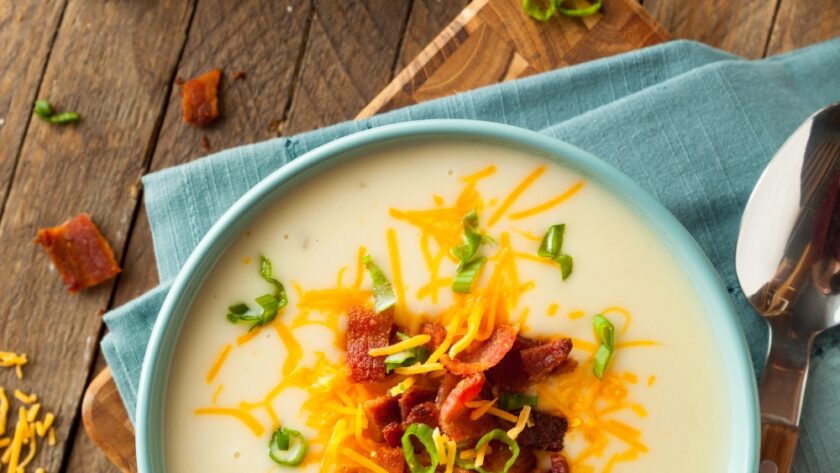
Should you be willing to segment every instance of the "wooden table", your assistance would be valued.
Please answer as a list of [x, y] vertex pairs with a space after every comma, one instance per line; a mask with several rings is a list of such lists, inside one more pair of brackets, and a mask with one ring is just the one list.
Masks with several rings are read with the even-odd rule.
[[[78, 417], [85, 385], [105, 366], [97, 347], [104, 328], [99, 313], [142, 294], [158, 283], [149, 230], [141, 199], [141, 175], [207, 155], [199, 141], [206, 135], [211, 151], [299, 132], [354, 117], [466, 4], [466, 0], [356, 0], [352, 1], [184, 0], [17, 0], [0, 2], [0, 269], [0, 349], [29, 353], [31, 360], [22, 383], [8, 370], [0, 370], [0, 386], [21, 387], [38, 392], [46, 406], [59, 414], [58, 445], [40, 452], [38, 464], [50, 471], [117, 472], [85, 434]], [[840, 1], [746, 0], [644, 0], [643, 4], [675, 37], [695, 39], [752, 58], [778, 53], [828, 38], [840, 30]], [[77, 296], [68, 296], [39, 248], [30, 243], [38, 227], [56, 224], [84, 210], [93, 214], [126, 269], [119, 279]], [[222, 98], [223, 120], [201, 131], [181, 124], [176, 81], [218, 66], [227, 71]], [[31, 114], [34, 99], [48, 97], [56, 108], [80, 111], [85, 122], [75, 127], [50, 127]], [[230, 80], [233, 72], [242, 70], [248, 75], [244, 80]]]

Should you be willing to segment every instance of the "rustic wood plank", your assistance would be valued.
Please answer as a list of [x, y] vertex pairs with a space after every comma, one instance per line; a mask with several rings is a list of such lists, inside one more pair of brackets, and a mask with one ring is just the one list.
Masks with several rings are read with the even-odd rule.
[[60, 1], [23, 0], [0, 2], [0, 71], [4, 71], [0, 75], [0, 219], [2, 216], [5, 202], [20, 148], [27, 129], [37, 91], [42, 79], [45, 67], [66, 2]]
[[[200, 145], [202, 137], [206, 136], [212, 151], [267, 139], [276, 136], [276, 126], [288, 106], [296, 64], [303, 49], [311, 6], [307, 0], [288, 0], [280, 3], [267, 0], [252, 0], [233, 3], [222, 0], [201, 0], [198, 4], [177, 77], [188, 78], [215, 67], [221, 67], [225, 70], [220, 95], [222, 116], [219, 121], [206, 128], [195, 128], [182, 122], [179, 90], [174, 86], [170, 96], [162, 128], [150, 167], [152, 171], [187, 162], [208, 153]], [[150, 230], [144, 208], [141, 208], [135, 223], [124, 264], [126, 270], [120, 279], [113, 306], [119, 306], [154, 287], [158, 282]], [[244, 79], [234, 79], [233, 75], [240, 71], [245, 73]]]
[[835, 37], [840, 31], [840, 3], [836, 0], [817, 0], [806, 2], [794, 0], [781, 0], [770, 40], [768, 46], [767, 55], [782, 53], [814, 43]]
[[[634, 0], [612, 0], [602, 12], [583, 19], [558, 15], [544, 23], [533, 20], [522, 11], [521, 3], [516, 0], [474, 0], [372, 101], [356, 117], [361, 118], [431, 99], [564, 66], [628, 51], [667, 40], [670, 35]], [[579, 7], [590, 5], [584, 0], [575, 0], [574, 4]]]
[[137, 198], [128, 191], [142, 173], [179, 54], [192, 7], [191, 3], [178, 0], [162, 1], [101, 2], [94, 0], [69, 0], [37, 95], [80, 113], [84, 120], [73, 126], [55, 127], [31, 117], [0, 227], [0, 264], [5, 274], [0, 280], [0, 347], [28, 353], [30, 360], [24, 381], [17, 381], [7, 369], [0, 373], [0, 385], [38, 392], [45, 408], [57, 412], [58, 445], [40, 450], [36, 464], [56, 472], [62, 468], [77, 418], [82, 391], [87, 380], [101, 326], [99, 312], [107, 307], [112, 287], [110, 283], [75, 296], [68, 295], [45, 254], [31, 243], [38, 227], [57, 224], [82, 211], [89, 212], [120, 255]]
[[409, 0], [359, 0], [350, 2], [344, 1], [326, 1], [316, 2], [310, 38], [303, 61], [301, 74], [283, 134], [287, 135], [352, 118], [391, 78], [393, 66], [398, 53], [399, 40], [406, 24], [409, 4]]
[[[676, 38], [697, 40], [748, 58], [758, 58], [763, 57], [777, 5], [779, 0], [714, 0], [687, 2], [683, 0], [644, 0], [643, 5]], [[822, 17], [820, 13], [814, 17]]]
[[402, 46], [399, 56], [396, 69], [392, 72], [394, 76], [401, 70], [423, 50], [461, 11], [469, 2], [469, 0], [413, 0], [410, 16], [402, 42]]
[[[113, 427], [109, 431], [108, 445], [122, 445], [122, 449], [109, 449], [108, 454], [114, 457], [113, 462], [109, 457], [90, 437], [85, 431], [84, 426], [79, 427], [75, 436], [66, 469], [66, 473], [83, 473], [87, 472], [108, 473], [120, 473], [119, 465], [127, 471], [133, 471], [136, 467], [133, 444], [134, 440], [133, 430], [123, 409], [115, 411], [100, 411], [98, 415], [111, 415], [106, 418], [97, 418], [97, 421], [106, 422]], [[92, 391], [98, 393], [101, 397], [97, 402], [107, 399], [111, 401], [104, 405], [122, 407], [114, 382], [107, 383], [111, 378], [104, 358], [99, 352], [94, 365], [93, 373], [98, 375], [104, 373], [107, 377], [94, 377], [87, 390], [82, 402], [82, 410], [95, 399], [89, 396]], [[97, 388], [99, 383], [110, 384], [110, 390]], [[126, 442], [130, 444], [130, 448], [125, 448]]]

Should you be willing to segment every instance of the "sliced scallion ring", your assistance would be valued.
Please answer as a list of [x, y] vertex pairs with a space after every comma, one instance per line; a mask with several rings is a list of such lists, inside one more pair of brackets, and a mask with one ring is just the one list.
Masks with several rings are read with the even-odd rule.
[[272, 434], [269, 445], [269, 455], [272, 460], [280, 465], [289, 466], [299, 466], [303, 461], [307, 451], [307, 445], [304, 437], [299, 431], [282, 427]]

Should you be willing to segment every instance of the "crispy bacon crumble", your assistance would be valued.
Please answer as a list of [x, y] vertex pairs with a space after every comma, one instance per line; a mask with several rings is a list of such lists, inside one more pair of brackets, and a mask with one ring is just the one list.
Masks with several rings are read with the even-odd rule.
[[221, 69], [214, 69], [204, 74], [191, 79], [185, 82], [182, 87], [182, 108], [183, 120], [188, 123], [198, 126], [204, 126], [214, 121], [219, 117], [218, 90], [221, 77]]
[[112, 249], [99, 230], [87, 214], [83, 213], [55, 227], [39, 229], [35, 242], [41, 245], [49, 255], [55, 267], [61, 275], [68, 290], [74, 293], [99, 284], [117, 275], [121, 270], [115, 259]]

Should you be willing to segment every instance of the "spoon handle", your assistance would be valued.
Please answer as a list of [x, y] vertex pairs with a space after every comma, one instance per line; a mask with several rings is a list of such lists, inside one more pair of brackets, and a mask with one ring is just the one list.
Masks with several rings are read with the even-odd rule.
[[799, 436], [799, 427], [764, 419], [762, 421], [762, 431], [759, 473], [786, 473], [790, 472]]

